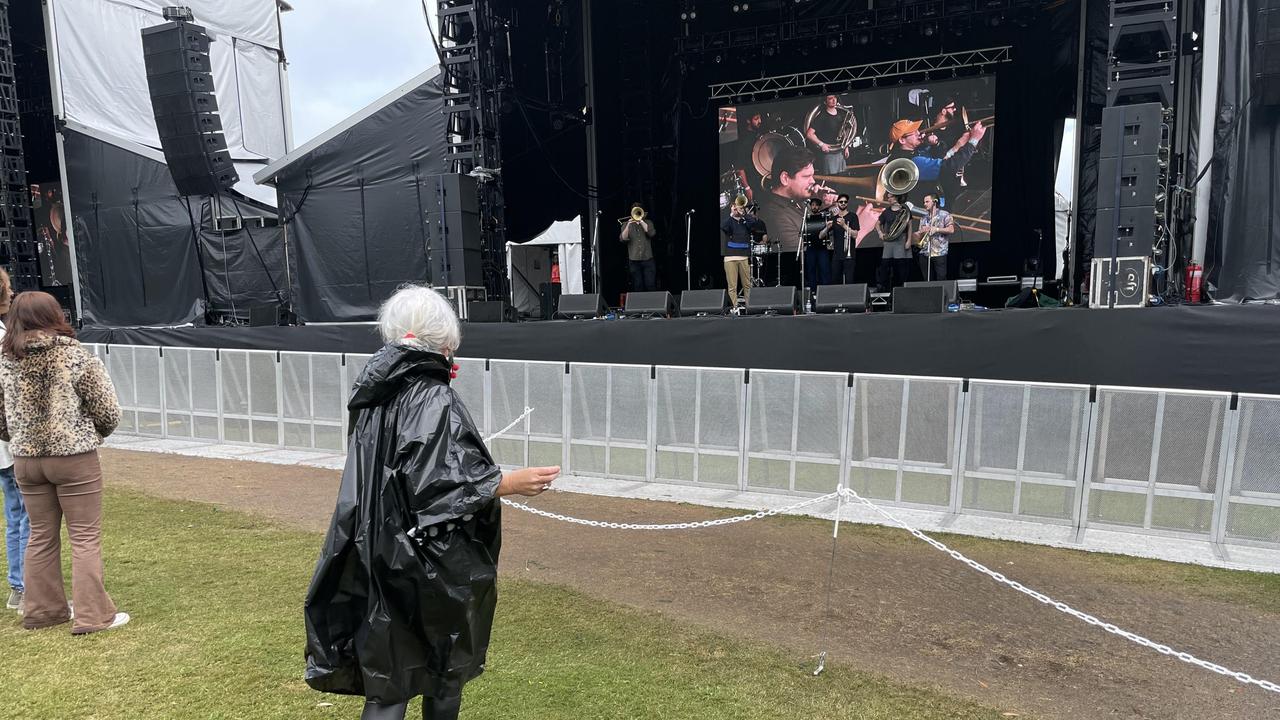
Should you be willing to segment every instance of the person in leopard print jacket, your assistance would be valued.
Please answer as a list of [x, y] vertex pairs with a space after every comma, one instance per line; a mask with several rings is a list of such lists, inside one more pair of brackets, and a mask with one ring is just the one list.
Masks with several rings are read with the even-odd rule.
[[[96, 448], [119, 424], [120, 411], [113, 386], [102, 362], [78, 343], [55, 297], [43, 292], [24, 292], [15, 297], [6, 320], [7, 330], [0, 347], [0, 439], [8, 441], [15, 460], [15, 475], [31, 521], [24, 571], [24, 628], [39, 629], [73, 621], [71, 634], [84, 634], [117, 627], [129, 622], [129, 614], [119, 612], [104, 587], [101, 547], [102, 475]], [[61, 569], [60, 523], [64, 516], [72, 550], [72, 593], [74, 616], [67, 602]]]

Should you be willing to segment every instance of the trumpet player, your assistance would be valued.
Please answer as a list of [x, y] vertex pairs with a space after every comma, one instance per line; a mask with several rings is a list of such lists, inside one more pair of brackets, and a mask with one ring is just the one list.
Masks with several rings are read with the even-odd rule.
[[653, 221], [648, 217], [640, 203], [636, 202], [632, 206], [630, 216], [622, 220], [622, 227], [619, 238], [627, 247], [632, 292], [656, 291], [656, 264], [651, 241], [656, 232]]
[[922, 276], [926, 280], [947, 280], [947, 260], [950, 236], [956, 231], [952, 215], [938, 205], [938, 197], [932, 193], [928, 193], [922, 198], [926, 214], [921, 221], [920, 228], [914, 235], [918, 260]]
[[849, 149], [838, 146], [837, 141], [843, 120], [837, 96], [832, 94], [825, 96], [822, 107], [816, 112], [807, 131], [806, 138], [819, 151], [818, 168], [821, 174], [837, 174], [846, 171]]
[[824, 229], [820, 233], [820, 238], [830, 246], [832, 255], [831, 262], [831, 281], [837, 284], [854, 284], [854, 272], [856, 252], [856, 244], [859, 222], [856, 215], [849, 211], [850, 196], [842, 193], [838, 196], [835, 208], [829, 212]]

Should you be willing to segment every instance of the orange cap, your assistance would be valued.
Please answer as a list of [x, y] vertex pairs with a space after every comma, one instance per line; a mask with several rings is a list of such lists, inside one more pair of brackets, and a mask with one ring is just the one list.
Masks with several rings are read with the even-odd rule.
[[914, 132], [918, 130], [923, 122], [919, 121], [911, 121], [903, 119], [896, 122], [892, 125], [889, 134], [890, 142], [896, 143], [904, 136]]

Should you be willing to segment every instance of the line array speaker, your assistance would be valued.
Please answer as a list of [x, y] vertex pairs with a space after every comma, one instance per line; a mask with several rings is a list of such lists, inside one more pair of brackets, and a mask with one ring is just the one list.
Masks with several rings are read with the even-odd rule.
[[421, 177], [417, 193], [422, 197], [423, 226], [427, 235], [427, 247], [430, 257], [428, 277], [435, 286], [460, 286], [479, 287], [484, 285], [481, 223], [477, 202], [477, 186], [475, 178], [460, 174], [443, 174]]
[[162, 150], [179, 194], [183, 196], [218, 194], [232, 187], [239, 179], [228, 151], [218, 110], [209, 57], [210, 39], [204, 27], [189, 22], [177, 21], [143, 29], [141, 33], [149, 91]]
[[1266, 106], [1280, 105], [1280, 0], [1260, 0], [1255, 20], [1251, 28], [1254, 35], [1253, 55], [1252, 59], [1253, 81], [1252, 91], [1260, 104]]

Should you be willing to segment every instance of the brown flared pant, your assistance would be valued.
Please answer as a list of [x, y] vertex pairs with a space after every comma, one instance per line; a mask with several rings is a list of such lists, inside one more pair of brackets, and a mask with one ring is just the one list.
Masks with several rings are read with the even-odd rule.
[[64, 623], [72, 616], [66, 600], [61, 564], [60, 527], [64, 516], [72, 551], [72, 596], [75, 611], [72, 634], [80, 634], [106, 629], [113, 621], [117, 609], [104, 588], [101, 546], [102, 476], [97, 451], [63, 457], [15, 458], [15, 473], [30, 519], [30, 539], [25, 557], [24, 576], [25, 591], [23, 627], [37, 629]]

